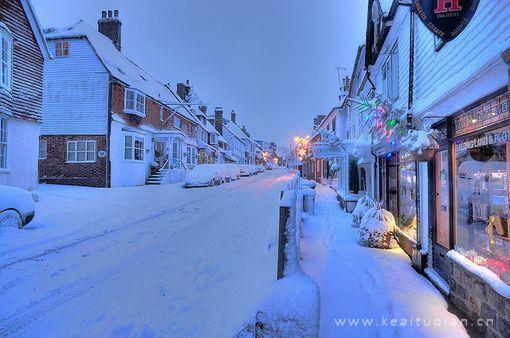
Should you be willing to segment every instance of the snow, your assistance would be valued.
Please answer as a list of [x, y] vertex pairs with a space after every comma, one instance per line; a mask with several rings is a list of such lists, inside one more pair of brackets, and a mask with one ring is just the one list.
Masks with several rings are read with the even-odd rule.
[[251, 315], [264, 296], [271, 291], [276, 277], [276, 269], [279, 192], [292, 177], [285, 171], [279, 170], [208, 189], [183, 189], [181, 185], [147, 186], [106, 189], [44, 185], [39, 186], [40, 199], [34, 221], [23, 230], [0, 227], [0, 288], [1, 292], [0, 331], [10, 336], [55, 337], [141, 336], [182, 337], [229, 337]]
[[14, 209], [19, 211], [23, 213], [29, 212], [35, 210], [35, 204], [33, 199], [31, 193], [23, 189], [15, 187], [3, 185], [0, 185], [0, 212], [9, 209]]
[[488, 269], [473, 262], [463, 255], [456, 251], [452, 250], [447, 253], [449, 259], [456, 262], [462, 266], [462, 267], [483, 280], [491, 286], [497, 293], [506, 298], [510, 299], [510, 286], [501, 280], [495, 273]]
[[432, 136], [435, 132], [434, 130], [429, 131], [421, 130], [413, 130], [415, 131], [410, 131], [408, 135], [403, 139], [402, 146], [406, 147], [410, 151], [419, 151], [422, 149], [438, 149], [439, 147], [438, 143], [434, 140]]
[[321, 337], [469, 337], [459, 319], [447, 311], [448, 305], [440, 293], [428, 280], [413, 269], [409, 258], [401, 249], [383, 250], [366, 248], [358, 244], [357, 230], [350, 227], [353, 218], [339, 209], [334, 190], [321, 185], [317, 185], [316, 214], [307, 216], [304, 220], [301, 244], [302, 267], [306, 273], [319, 283], [321, 298]]
[[445, 294], [449, 295], [450, 291], [448, 283], [432, 268], [426, 268], [424, 271], [427, 276], [436, 287]]

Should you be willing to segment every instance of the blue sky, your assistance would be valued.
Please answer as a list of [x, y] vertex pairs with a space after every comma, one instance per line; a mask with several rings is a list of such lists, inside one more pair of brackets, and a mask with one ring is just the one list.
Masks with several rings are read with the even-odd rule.
[[294, 135], [305, 135], [311, 128], [315, 114], [326, 113], [337, 104], [338, 86], [336, 66], [346, 67], [350, 75], [358, 45], [363, 42], [366, 16], [366, 0], [318, 0], [138, 0], [31, 0], [44, 27], [64, 27], [82, 19], [95, 26], [102, 9], [119, 9], [123, 25], [122, 37], [123, 52], [155, 77], [172, 84], [189, 79], [203, 101], [210, 104], [210, 111], [221, 105], [227, 113], [234, 108], [238, 114], [238, 124], [247, 126], [254, 138], [288, 144]]

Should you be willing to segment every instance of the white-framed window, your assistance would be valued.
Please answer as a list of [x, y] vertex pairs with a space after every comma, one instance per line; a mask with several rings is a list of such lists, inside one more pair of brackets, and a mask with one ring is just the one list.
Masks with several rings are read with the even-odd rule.
[[164, 108], [162, 105], [160, 108], [160, 121], [163, 122], [164, 122]]
[[146, 96], [137, 90], [126, 88], [125, 93], [124, 108], [125, 112], [143, 117], [147, 116], [146, 115]]
[[142, 137], [131, 135], [125, 135], [124, 159], [127, 160], [144, 161], [144, 153], [145, 149], [144, 144], [144, 138]]
[[67, 163], [91, 163], [96, 162], [96, 140], [78, 140], [76, 141], [67, 141]]
[[181, 129], [181, 119], [179, 117], [175, 116], [174, 119], [174, 123], [173, 123], [175, 128], [180, 129]]
[[12, 51], [13, 39], [12, 35], [5, 25], [0, 22], [0, 46], [1, 50], [0, 61], [0, 87], [3, 87], [9, 89], [11, 88], [12, 68]]
[[189, 165], [195, 165], [198, 163], [198, 159], [197, 150], [195, 147], [189, 146], [187, 148], [187, 158], [186, 158], [188, 166]]
[[6, 169], [7, 167], [7, 119], [0, 117], [0, 169]]
[[172, 150], [172, 158], [175, 160], [180, 160], [181, 158], [180, 145], [179, 141], [173, 141]]
[[55, 57], [57, 58], [61, 58], [68, 57], [69, 55], [69, 43], [66, 41], [62, 41], [60, 42], [56, 42], [55, 45]]
[[38, 158], [42, 160], [45, 159], [47, 159], [47, 141], [45, 140], [40, 140], [39, 143], [39, 156]]
[[383, 91], [383, 95], [392, 100], [397, 100], [399, 97], [399, 60], [398, 45], [399, 44], [395, 45], [382, 69]]

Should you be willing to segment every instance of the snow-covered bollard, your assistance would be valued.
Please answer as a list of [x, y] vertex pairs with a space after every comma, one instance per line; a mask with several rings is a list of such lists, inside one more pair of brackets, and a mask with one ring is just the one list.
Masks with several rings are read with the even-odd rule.
[[314, 189], [310, 188], [305, 188], [300, 191], [300, 195], [302, 196], [303, 200], [303, 211], [309, 213], [314, 213], [315, 194], [316, 194]]
[[365, 213], [376, 205], [375, 201], [369, 196], [367, 195], [359, 199], [353, 212], [353, 227], [359, 227], [362, 219]]
[[374, 248], [387, 249], [395, 247], [396, 245], [393, 235], [396, 227], [396, 223], [392, 213], [384, 209], [377, 207], [375, 207], [368, 210], [361, 222], [359, 231], [360, 241], [362, 245]]

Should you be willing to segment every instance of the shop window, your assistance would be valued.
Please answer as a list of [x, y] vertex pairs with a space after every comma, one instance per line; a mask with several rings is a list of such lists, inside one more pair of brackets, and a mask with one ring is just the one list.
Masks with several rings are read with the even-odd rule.
[[456, 206], [455, 210], [456, 228], [456, 250], [463, 254], [476, 263], [492, 270], [506, 282], [510, 284], [510, 207], [509, 203], [510, 187], [510, 129], [506, 127], [488, 133], [460, 140], [455, 145], [455, 159], [454, 170]]
[[410, 237], [416, 240], [417, 238], [417, 212], [416, 208], [417, 202], [417, 180], [416, 162], [404, 162], [399, 165], [399, 175], [398, 212], [398, 225], [401, 231]]

